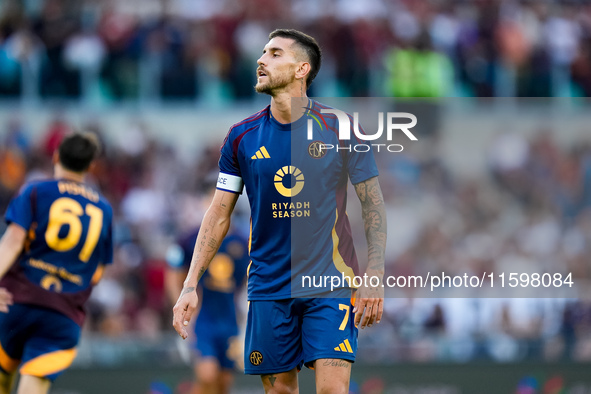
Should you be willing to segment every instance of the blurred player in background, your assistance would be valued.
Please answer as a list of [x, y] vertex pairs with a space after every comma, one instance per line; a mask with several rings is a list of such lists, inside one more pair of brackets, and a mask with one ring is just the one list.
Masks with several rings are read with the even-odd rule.
[[[236, 369], [242, 370], [242, 345], [238, 338], [239, 331], [236, 300], [244, 284], [249, 260], [247, 242], [235, 231], [230, 229], [202, 279], [199, 291], [201, 303], [197, 318], [194, 324], [195, 342], [194, 341], [195, 357], [194, 370], [197, 380], [192, 394], [229, 394], [233, 381], [233, 374]], [[191, 262], [191, 258], [199, 230], [198, 229], [180, 239], [178, 243], [170, 247], [166, 257], [169, 267], [166, 274], [166, 291], [174, 305], [180, 293]], [[209, 194], [207, 199], [209, 204], [215, 190], [215, 182], [207, 188]]]
[[105, 265], [112, 263], [112, 209], [109, 203], [96, 191], [84, 183], [84, 178], [93, 160], [98, 156], [100, 145], [95, 135], [88, 133], [74, 133], [64, 138], [54, 156], [54, 179], [27, 183], [11, 202], [5, 216], [8, 226], [0, 242], [0, 361], [0, 393], [9, 394], [15, 373], [20, 365], [20, 376], [17, 394], [40, 394], [48, 392], [52, 381], [71, 365], [76, 355], [76, 349], [85, 317], [84, 304], [90, 295], [92, 288], [100, 279]]
[[[249, 305], [245, 350], [245, 373], [260, 375], [266, 393], [299, 393], [297, 371], [304, 365], [315, 369], [317, 393], [348, 393], [351, 369], [357, 350], [357, 324], [363, 328], [379, 322], [383, 311], [383, 290], [380, 285], [361, 287], [353, 299], [350, 285], [320, 296], [315, 289], [294, 286], [302, 274], [331, 277], [359, 275], [346, 209], [346, 190], [350, 178], [361, 202], [369, 251], [366, 275], [383, 280], [386, 232], [385, 206], [377, 178], [378, 173], [372, 152], [320, 149], [328, 145], [341, 146], [337, 137], [338, 121], [335, 116], [324, 115], [325, 128], [313, 124], [316, 141], [306, 140], [306, 125], [312, 111], [319, 114], [325, 106], [307, 98], [306, 91], [320, 68], [321, 51], [314, 38], [295, 30], [274, 30], [258, 61], [256, 92], [271, 95], [271, 105], [232, 127], [222, 147], [217, 191], [201, 225], [188, 275], [175, 307], [173, 325], [182, 338], [188, 337], [186, 328], [197, 307], [198, 296], [195, 290], [230, 226], [230, 218], [238, 197], [245, 185], [251, 208], [251, 241], [248, 286]], [[293, 225], [299, 230], [292, 233]]]

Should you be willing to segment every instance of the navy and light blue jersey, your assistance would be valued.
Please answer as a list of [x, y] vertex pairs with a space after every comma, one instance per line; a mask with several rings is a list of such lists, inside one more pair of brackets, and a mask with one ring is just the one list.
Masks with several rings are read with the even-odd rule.
[[83, 323], [85, 314], [83, 305], [90, 295], [92, 287], [100, 278], [103, 266], [111, 263], [113, 257], [112, 234], [112, 209], [108, 202], [96, 191], [84, 184], [68, 180], [49, 180], [26, 184], [10, 203], [5, 216], [6, 222], [17, 224], [28, 232], [24, 249], [18, 259], [0, 282], [0, 287], [5, 287], [13, 294], [14, 302], [18, 303], [38, 305], [56, 310], [71, 318], [79, 324]]
[[[196, 321], [195, 328], [198, 338], [201, 327], [207, 330], [221, 330], [229, 336], [237, 335], [238, 329], [236, 318], [235, 296], [240, 290], [245, 280], [249, 260], [246, 240], [234, 232], [229, 232], [223, 241], [218, 251], [200, 280], [199, 284], [202, 290], [202, 304]], [[189, 269], [198, 232], [197, 230], [180, 240], [180, 242], [168, 251], [167, 260], [169, 266], [175, 269]]]
[[[352, 276], [358, 273], [358, 265], [346, 211], [348, 182], [355, 184], [379, 175], [372, 152], [357, 152], [346, 147], [350, 143], [338, 140], [338, 121], [335, 115], [323, 115], [323, 122], [312, 121], [313, 139], [308, 141], [307, 125], [312, 118], [309, 112], [292, 124], [281, 124], [272, 117], [269, 105], [266, 108], [241, 122], [232, 126], [221, 149], [219, 164], [220, 172], [217, 189], [240, 193], [245, 186], [251, 209], [251, 240], [248, 291], [250, 300], [274, 300], [317, 295], [319, 290], [302, 286], [302, 276]], [[310, 100], [311, 112], [320, 113], [321, 108], [329, 108]], [[342, 149], [320, 149], [323, 145], [337, 147]]]

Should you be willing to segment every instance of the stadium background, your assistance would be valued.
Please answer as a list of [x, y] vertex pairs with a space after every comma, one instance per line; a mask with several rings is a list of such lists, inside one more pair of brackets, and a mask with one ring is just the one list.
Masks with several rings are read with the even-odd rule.
[[[418, 141], [399, 154], [380, 155], [381, 181], [387, 200], [389, 223], [387, 273], [398, 275], [422, 274], [428, 270], [464, 273], [488, 271], [571, 272], [582, 289], [576, 299], [483, 299], [472, 293], [453, 298], [409, 299], [405, 293], [388, 296], [383, 323], [361, 333], [359, 359], [353, 370], [353, 393], [590, 393], [591, 306], [584, 288], [590, 271], [591, 210], [591, 114], [587, 97], [591, 92], [591, 6], [584, 1], [302, 0], [287, 3], [277, 0], [122, 0], [1, 0], [0, 5], [0, 212], [25, 180], [49, 175], [51, 153], [68, 130], [86, 128], [100, 134], [106, 149], [92, 179], [115, 206], [116, 251], [114, 264], [93, 294], [76, 365], [56, 383], [53, 393], [182, 393], [193, 376], [171, 326], [171, 307], [163, 291], [164, 254], [176, 235], [198, 224], [204, 211], [201, 182], [216, 171], [218, 148], [230, 125], [268, 104], [268, 98], [254, 95], [255, 64], [269, 31], [277, 27], [295, 27], [315, 35], [324, 49], [324, 65], [309, 94], [321, 97], [433, 97], [427, 107]], [[258, 378], [238, 377], [235, 393], [260, 392]], [[248, 212], [246, 201], [241, 201], [234, 222], [246, 231]], [[303, 392], [312, 392], [313, 375], [307, 370], [300, 375]]]

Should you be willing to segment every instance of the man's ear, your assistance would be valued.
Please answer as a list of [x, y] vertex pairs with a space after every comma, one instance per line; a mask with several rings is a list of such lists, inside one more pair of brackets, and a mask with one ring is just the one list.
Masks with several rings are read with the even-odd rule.
[[310, 63], [306, 62], [301, 62], [303, 63], [300, 63], [296, 70], [296, 79], [305, 79], [306, 77], [309, 73], [311, 69]]
[[52, 161], [53, 165], [55, 165], [59, 163], [59, 153], [57, 149], [53, 152]]

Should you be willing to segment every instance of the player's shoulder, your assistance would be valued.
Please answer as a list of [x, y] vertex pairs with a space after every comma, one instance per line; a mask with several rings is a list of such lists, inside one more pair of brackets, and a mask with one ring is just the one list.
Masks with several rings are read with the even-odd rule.
[[111, 203], [107, 200], [108, 199], [99, 192], [97, 192], [99, 197], [99, 203], [103, 208], [104, 211], [108, 212], [109, 216], [112, 216], [113, 214], [113, 209]]
[[310, 99], [310, 101], [308, 105], [308, 108], [315, 109], [315, 110], [326, 109], [334, 109], [334, 107], [328, 105], [320, 102], [316, 100]]
[[102, 193], [102, 192], [92, 185], [85, 184], [85, 186], [94, 191], [98, 196], [99, 200], [99, 204], [105, 207], [110, 211], [112, 211], [112, 206], [110, 202]]
[[40, 191], [42, 192], [55, 186], [55, 181], [52, 179], [37, 179], [28, 181], [22, 185], [19, 191], [18, 195], [29, 195], [34, 192], [37, 193]]
[[[310, 100], [308, 107], [309, 111], [314, 114], [319, 115], [325, 120], [337, 121], [338, 119], [337, 115], [333, 111], [337, 110], [340, 112], [344, 113], [351, 119], [353, 118], [351, 114], [338, 108], [325, 104], [315, 100]], [[323, 112], [323, 110], [327, 110], [330, 112]]]
[[36, 179], [28, 181], [22, 186], [22, 189], [44, 188], [56, 186], [54, 185], [58, 182], [54, 179], [51, 178], [47, 179]]
[[230, 127], [229, 135], [238, 135], [254, 128], [259, 125], [265, 121], [269, 113], [270, 105], [267, 105], [266, 107], [259, 111], [249, 116], [241, 121], [234, 124]]

